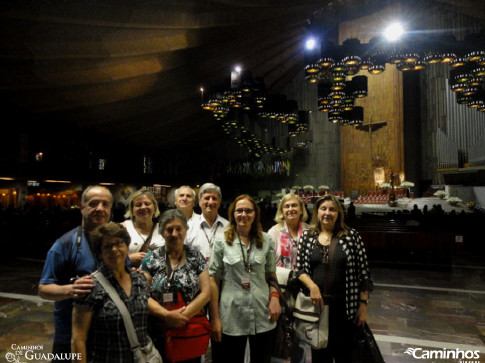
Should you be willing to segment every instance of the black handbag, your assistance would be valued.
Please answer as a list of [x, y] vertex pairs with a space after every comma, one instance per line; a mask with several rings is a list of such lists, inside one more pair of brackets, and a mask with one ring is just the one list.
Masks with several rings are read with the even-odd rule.
[[278, 285], [271, 284], [278, 290], [280, 297], [280, 304], [282, 308], [282, 312], [279, 317], [277, 323], [275, 330], [272, 357], [284, 359], [290, 358], [299, 345], [299, 340], [298, 335], [293, 325], [294, 320], [292, 312], [288, 305], [284, 295]]
[[356, 327], [353, 338], [352, 351], [352, 363], [384, 363], [384, 360], [372, 332], [366, 322], [360, 327]]

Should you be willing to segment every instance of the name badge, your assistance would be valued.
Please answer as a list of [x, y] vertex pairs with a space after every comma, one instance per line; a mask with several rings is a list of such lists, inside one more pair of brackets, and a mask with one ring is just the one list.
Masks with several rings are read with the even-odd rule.
[[173, 292], [169, 292], [171, 293], [164, 293], [163, 296], [163, 301], [164, 305], [166, 303], [173, 303], [174, 301], [174, 296]]
[[243, 289], [249, 289], [250, 287], [250, 281], [249, 276], [246, 275], [241, 278], [241, 285]]

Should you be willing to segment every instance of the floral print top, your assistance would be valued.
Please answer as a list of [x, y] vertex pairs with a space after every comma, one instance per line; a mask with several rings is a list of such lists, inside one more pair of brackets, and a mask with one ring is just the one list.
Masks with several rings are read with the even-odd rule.
[[[184, 264], [175, 270], [173, 276], [172, 285], [181, 294], [185, 304], [189, 304], [199, 293], [200, 288], [199, 279], [199, 275], [208, 268], [207, 262], [199, 251], [189, 248], [191, 247], [184, 246], [186, 253]], [[158, 303], [163, 303], [163, 294], [173, 291], [168, 286], [168, 280], [166, 264], [166, 251], [165, 246], [161, 247], [148, 253], [142, 261], [140, 268], [144, 271], [149, 273], [152, 277], [150, 288], [151, 295]]]
[[291, 236], [286, 223], [273, 226], [267, 233], [273, 238], [275, 242], [276, 264], [277, 267], [281, 267], [292, 270], [296, 269], [299, 240], [305, 230], [309, 229], [310, 226], [307, 223], [301, 222], [299, 224], [298, 237], [295, 239]]

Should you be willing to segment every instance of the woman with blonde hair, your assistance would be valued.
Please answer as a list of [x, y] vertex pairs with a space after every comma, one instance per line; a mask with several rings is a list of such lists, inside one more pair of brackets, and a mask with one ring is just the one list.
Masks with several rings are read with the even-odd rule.
[[290, 193], [284, 196], [280, 202], [274, 220], [278, 223], [268, 230], [268, 234], [275, 240], [276, 266], [292, 270], [295, 270], [298, 248], [298, 242], [303, 232], [310, 227], [306, 222], [308, 216], [302, 201], [296, 194]]
[[131, 242], [129, 250], [129, 258], [133, 266], [139, 266], [147, 251], [164, 245], [164, 240], [159, 231], [157, 220], [160, 214], [157, 201], [152, 193], [147, 188], [141, 188], [135, 192], [130, 196], [127, 210], [125, 214], [126, 221], [122, 222], [131, 237]]
[[[281, 280], [287, 281], [290, 272], [296, 270], [297, 257], [299, 245], [299, 241], [304, 231], [308, 230], [310, 226], [305, 222], [308, 217], [306, 209], [303, 204], [302, 200], [295, 194], [289, 193], [282, 198], [278, 206], [274, 220], [278, 223], [267, 232], [275, 240], [275, 254], [278, 279], [280, 279], [280, 285], [286, 285]], [[291, 363], [305, 362], [306, 358], [305, 350], [307, 346], [302, 342], [291, 356]], [[284, 360], [272, 357], [272, 363], [282, 362]], [[285, 275], [282, 280], [281, 273]]]

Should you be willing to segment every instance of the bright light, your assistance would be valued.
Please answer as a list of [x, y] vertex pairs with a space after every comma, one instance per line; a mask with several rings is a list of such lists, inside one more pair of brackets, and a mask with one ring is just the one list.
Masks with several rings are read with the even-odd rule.
[[316, 42], [314, 38], [311, 38], [307, 39], [307, 40], [305, 44], [306, 49], [309, 50], [313, 50], [315, 48], [316, 44]]
[[204, 92], [204, 88], [202, 87], [200, 87], [200, 92]]
[[384, 35], [388, 41], [393, 42], [397, 40], [401, 37], [404, 32], [404, 28], [403, 27], [400, 23], [394, 23], [390, 25], [384, 30]]
[[238, 73], [241, 73], [242, 70], [241, 66], [237, 65], [239, 66], [235, 66], [234, 70]]

